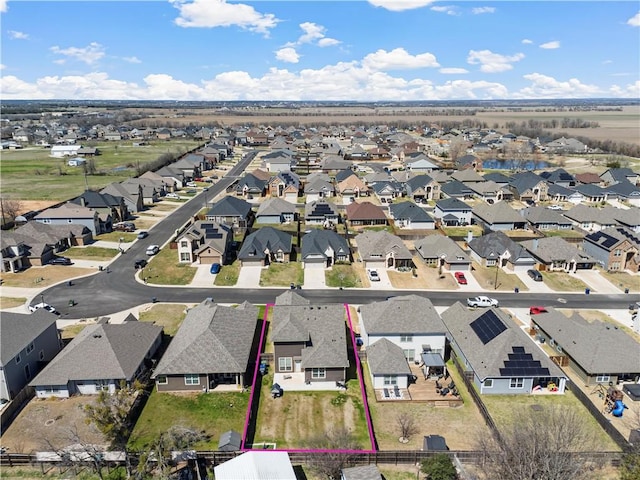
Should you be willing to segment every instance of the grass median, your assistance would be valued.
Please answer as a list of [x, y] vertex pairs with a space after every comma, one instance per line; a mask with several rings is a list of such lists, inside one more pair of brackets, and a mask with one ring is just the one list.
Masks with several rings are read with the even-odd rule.
[[187, 264], [183, 264], [178, 262], [177, 250], [173, 250], [167, 247], [165, 247], [157, 254], [150, 259], [148, 264], [140, 274], [142, 278], [146, 278], [148, 284], [163, 285], [189, 285], [193, 280], [197, 269]]

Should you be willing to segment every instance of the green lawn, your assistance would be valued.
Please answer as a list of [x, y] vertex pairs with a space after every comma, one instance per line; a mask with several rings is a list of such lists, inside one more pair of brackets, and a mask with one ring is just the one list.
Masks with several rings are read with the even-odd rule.
[[574, 230], [568, 229], [570, 230], [561, 229], [563, 230], [545, 230], [543, 234], [547, 237], [551, 237], [555, 236], [565, 238], [582, 238], [584, 235]]
[[72, 247], [64, 252], [64, 256], [74, 259], [97, 260], [111, 260], [119, 253], [118, 249], [112, 248], [106, 248], [91, 246], [85, 247]]
[[173, 250], [167, 247], [165, 247], [157, 254], [150, 259], [149, 263], [141, 274], [144, 277], [146, 277], [149, 284], [170, 285], [187, 285], [191, 283], [197, 270], [196, 268], [186, 264], [182, 264], [178, 262], [177, 250]]
[[222, 265], [220, 272], [216, 276], [214, 283], [214, 285], [219, 286], [232, 286], [236, 285], [239, 276], [240, 270], [240, 262], [237, 260], [230, 265]]
[[114, 231], [112, 232], [104, 233], [96, 236], [93, 238], [97, 241], [103, 240], [101, 241], [118, 242], [121, 238], [124, 243], [133, 242], [137, 237], [136, 233]]
[[[529, 290], [520, 279], [514, 274], [510, 274], [501, 269], [494, 267], [485, 267], [473, 262], [473, 275], [483, 288], [502, 291], [509, 290], [513, 290], [517, 287], [521, 292]], [[495, 288], [496, 280], [496, 272], [497, 274], [497, 288]]]
[[195, 393], [184, 394], [158, 393], [154, 388], [134, 428], [129, 441], [129, 449], [140, 450], [150, 445], [162, 432], [166, 432], [171, 426], [180, 426], [204, 432], [208, 436], [207, 440], [198, 443], [192, 447], [197, 450], [217, 450], [220, 435], [230, 429], [243, 433], [246, 412], [248, 407], [249, 393], [229, 392]]
[[351, 288], [359, 286], [359, 276], [358, 274], [351, 265], [342, 265], [338, 264], [333, 266], [332, 269], [325, 272], [326, 284], [329, 287], [340, 287]]
[[454, 237], [466, 237], [470, 231], [473, 233], [474, 238], [478, 237], [482, 235], [482, 228], [477, 225], [468, 225], [470, 226], [458, 227], [443, 227], [443, 230], [447, 236]]
[[599, 270], [601, 275], [608, 280], [622, 291], [628, 288], [632, 292], [636, 292], [640, 291], [640, 277], [631, 275], [625, 272], [610, 272]]
[[288, 286], [292, 283], [297, 284], [304, 284], [304, 273], [300, 263], [298, 262], [291, 262], [289, 263], [271, 263], [268, 268], [262, 270], [260, 281], [260, 286], [269, 287]]
[[[2, 178], [3, 194], [22, 200], [66, 200], [81, 194], [85, 189], [85, 178], [82, 167], [67, 167], [67, 158], [61, 159], [49, 157], [50, 149], [40, 148], [29, 148], [20, 150], [3, 150], [0, 166], [0, 177]], [[155, 141], [144, 147], [134, 147], [132, 141], [120, 142], [82, 142], [86, 146], [97, 146], [103, 154], [94, 158], [97, 174], [87, 176], [86, 181], [91, 189], [99, 189], [113, 182], [118, 182], [136, 176], [136, 167], [156, 160], [162, 155], [168, 153], [178, 156], [200, 144], [192, 140], [174, 140], [169, 142], [165, 141]], [[35, 183], [39, 188], [32, 188]]]
[[164, 333], [170, 336], [174, 336], [179, 328], [186, 315], [186, 310], [187, 306], [182, 304], [156, 304], [147, 310], [139, 312], [139, 321], [149, 322], [163, 327]]
[[542, 272], [544, 283], [553, 290], [558, 291], [569, 291], [576, 292], [583, 291], [589, 286], [575, 277], [563, 272]]

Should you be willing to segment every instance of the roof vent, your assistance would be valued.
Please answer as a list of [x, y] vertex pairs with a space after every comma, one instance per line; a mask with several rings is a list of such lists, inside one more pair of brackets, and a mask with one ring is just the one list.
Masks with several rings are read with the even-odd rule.
[[101, 338], [102, 336], [98, 334], [94, 334], [93, 337], [94, 338]]

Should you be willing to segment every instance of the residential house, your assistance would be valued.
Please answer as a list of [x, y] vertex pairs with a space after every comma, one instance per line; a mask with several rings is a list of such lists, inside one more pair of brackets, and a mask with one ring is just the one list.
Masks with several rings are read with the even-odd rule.
[[522, 209], [519, 212], [532, 228], [540, 230], [570, 230], [572, 227], [572, 222], [567, 218], [556, 211], [551, 210], [545, 207], [535, 206]]
[[518, 325], [499, 309], [495, 308], [469, 310], [458, 301], [440, 315], [448, 331], [448, 337], [452, 352], [452, 356], [475, 386], [480, 394], [563, 394], [568, 380], [566, 376], [529, 337]]
[[30, 248], [22, 242], [3, 234], [0, 238], [0, 257], [1, 261], [0, 268], [0, 272], [10, 272], [15, 273], [29, 266], [29, 262], [28, 257], [30, 252]]
[[528, 171], [527, 172], [515, 173], [512, 177], [509, 187], [513, 193], [515, 198], [524, 202], [538, 202], [546, 200], [548, 195], [548, 185], [546, 181], [539, 176], [532, 172]]
[[478, 173], [473, 169], [467, 169], [463, 170], [454, 171], [450, 176], [451, 179], [468, 185], [476, 183], [481, 183], [486, 181], [485, 178]]
[[111, 231], [112, 225], [111, 215], [101, 218], [97, 210], [70, 203], [66, 203], [58, 207], [49, 208], [43, 211], [34, 217], [34, 221], [49, 225], [79, 225], [86, 226], [94, 237], [105, 232]]
[[192, 178], [186, 176], [183, 170], [176, 168], [172, 165], [168, 165], [157, 170], [155, 173], [165, 179], [165, 181], [174, 186], [169, 191], [175, 191], [180, 189], [184, 187]]
[[130, 214], [124, 199], [122, 196], [86, 190], [83, 194], [73, 199], [69, 203], [78, 205], [84, 207], [90, 208], [98, 212], [102, 219], [109, 217], [114, 223], [124, 221], [130, 218]]
[[385, 231], [375, 231], [367, 230], [357, 235], [355, 238], [359, 259], [364, 263], [364, 268], [380, 268], [384, 269], [411, 268], [413, 265], [412, 254], [404, 244], [400, 237], [391, 234]]
[[458, 157], [455, 161], [456, 166], [458, 170], [472, 169], [476, 171], [481, 171], [483, 167], [483, 162], [478, 156], [470, 155], [465, 155], [461, 157]]
[[572, 244], [560, 237], [546, 237], [520, 242], [536, 260], [538, 262], [536, 266], [538, 270], [545, 271], [561, 271], [573, 273], [580, 269], [591, 269], [596, 264], [595, 260]]
[[143, 210], [145, 205], [152, 205], [160, 200], [167, 192], [164, 182], [160, 182], [146, 178], [139, 177], [137, 178], [131, 178], [120, 183], [131, 192], [135, 194], [138, 187], [140, 188]]
[[258, 328], [258, 308], [245, 302], [236, 307], [224, 306], [206, 300], [189, 310], [178, 331], [155, 368], [153, 375], [158, 392], [193, 391], [198, 392], [216, 390], [239, 390], [251, 383], [259, 333]]
[[405, 183], [405, 191], [407, 196], [411, 198], [417, 203], [426, 203], [427, 201], [440, 199], [440, 184], [434, 180], [429, 176], [425, 174], [419, 174], [421, 175], [416, 175], [408, 179]]
[[347, 204], [351, 203], [357, 198], [361, 196], [368, 196], [369, 189], [363, 180], [354, 173], [349, 171], [343, 171], [348, 175], [344, 176], [339, 174], [343, 172], [339, 172], [336, 175], [336, 191], [343, 197], [343, 201]]
[[303, 268], [321, 268], [330, 267], [336, 263], [350, 263], [351, 259], [349, 244], [344, 237], [331, 230], [319, 229], [313, 229], [302, 237], [301, 260]]
[[281, 198], [276, 197], [272, 197], [265, 200], [258, 208], [256, 215], [256, 224], [281, 224], [294, 222], [297, 218], [296, 208], [295, 205]]
[[510, 190], [506, 187], [502, 186], [495, 182], [491, 181], [485, 181], [483, 182], [475, 182], [465, 183], [464, 185], [472, 191], [475, 197], [481, 199], [487, 203], [492, 204], [498, 202], [511, 200], [513, 196]]
[[122, 384], [131, 385], [150, 368], [152, 359], [162, 340], [162, 327], [146, 322], [139, 322], [133, 317], [126, 322], [115, 324], [96, 324], [87, 326], [28, 384], [34, 387], [38, 398], [60, 397], [67, 398], [76, 394], [98, 394], [101, 390], [113, 394]]
[[304, 195], [305, 193], [307, 203], [328, 198], [335, 196], [335, 186], [327, 179], [321, 178], [316, 176], [310, 180], [308, 179], [304, 186]]
[[563, 168], [559, 168], [552, 171], [544, 171], [539, 174], [539, 176], [551, 184], [558, 185], [566, 188], [570, 188], [575, 187], [578, 183], [573, 175], [572, 175]]
[[435, 170], [437, 170], [441, 167], [430, 161], [426, 155], [420, 153], [416, 155], [411, 154], [405, 157], [405, 161], [406, 167], [409, 171], [413, 172], [430, 173]]
[[435, 229], [435, 221], [425, 210], [412, 201], [407, 201], [388, 205], [391, 218], [394, 220], [394, 225], [398, 228], [412, 230], [431, 230]]
[[340, 214], [337, 208], [332, 202], [319, 200], [306, 203], [305, 208], [305, 224], [310, 225], [321, 225], [327, 228], [338, 225], [340, 222]]
[[274, 380], [282, 385], [278, 380], [286, 375], [293, 380], [299, 378], [307, 384], [319, 384], [329, 389], [336, 389], [336, 382], [344, 384], [350, 364], [347, 351], [346, 314], [345, 308], [342, 304], [304, 305], [286, 305], [276, 302], [271, 311], [271, 338], [274, 348], [275, 375]]
[[627, 181], [634, 185], [637, 185], [640, 179], [640, 175], [629, 168], [610, 168], [600, 175], [601, 180], [605, 182], [606, 185], [610, 185]]
[[387, 218], [382, 208], [367, 201], [359, 203], [354, 201], [345, 207], [346, 217], [351, 226], [361, 226], [386, 225], [388, 222]]
[[414, 242], [414, 246], [417, 252], [426, 264], [432, 266], [438, 266], [450, 271], [468, 271], [471, 267], [471, 260], [461, 247], [456, 242], [450, 238], [442, 235], [429, 235], [429, 236], [419, 239]]
[[291, 171], [295, 164], [294, 155], [290, 150], [277, 150], [267, 154], [262, 157], [262, 164], [267, 171], [276, 173], [287, 172], [291, 172]]
[[586, 184], [584, 185], [577, 185], [574, 189], [574, 191], [580, 193], [583, 197], [582, 201], [586, 202], [595, 203], [603, 202], [607, 200], [608, 195], [606, 190], [599, 186], [591, 184]]
[[551, 307], [547, 307], [545, 312], [531, 316], [531, 328], [535, 330], [537, 340], [548, 345], [557, 351], [556, 357], [559, 364], [575, 373], [585, 387], [600, 384], [607, 386], [624, 381], [636, 383], [640, 380], [640, 343], [622, 329], [608, 322], [585, 320], [577, 311], [568, 317]]
[[399, 388], [399, 390], [403, 390], [407, 389], [412, 377], [412, 373], [402, 348], [383, 336], [367, 347], [366, 358], [373, 387], [376, 390]]
[[392, 203], [395, 198], [399, 197], [403, 194], [405, 189], [403, 185], [393, 180], [391, 181], [377, 181], [369, 184], [374, 193], [381, 203]]
[[545, 151], [550, 152], [563, 154], [572, 153], [587, 153], [587, 145], [574, 138], [569, 138], [561, 137], [561, 138], [548, 142], [545, 146]]
[[157, 172], [147, 171], [139, 177], [139, 179], [151, 182], [162, 197], [168, 192], [174, 192], [177, 188], [177, 181], [170, 178], [159, 175]]
[[481, 203], [474, 206], [472, 210], [472, 223], [480, 225], [484, 228], [494, 231], [503, 230], [509, 230], [524, 229], [526, 224], [525, 219], [506, 202], [501, 201], [493, 204], [489, 204]]
[[269, 177], [266, 179], [259, 176], [254, 172], [244, 175], [235, 186], [235, 191], [236, 195], [241, 195], [245, 197], [250, 196], [259, 198], [265, 195]]
[[597, 260], [600, 266], [610, 271], [616, 271], [629, 270], [635, 272], [640, 272], [640, 235], [637, 234], [623, 227], [614, 227], [599, 230], [589, 234], [584, 237], [582, 246], [585, 253]]
[[503, 269], [518, 272], [525, 272], [529, 269], [533, 268], [536, 262], [529, 252], [521, 245], [517, 243], [510, 238], [502, 231], [496, 231], [471, 240], [467, 243], [471, 251], [471, 257], [480, 264], [487, 267], [496, 266]]
[[[100, 194], [109, 195], [117, 199], [122, 198], [126, 209], [128, 213], [137, 213], [143, 211], [145, 208], [144, 203], [143, 189], [140, 183], [133, 181], [126, 181], [124, 182], [114, 182], [108, 185], [100, 191]], [[152, 194], [152, 202], [157, 201], [158, 197]], [[126, 219], [127, 218], [123, 218], [118, 221]]]
[[201, 161], [200, 159], [201, 157], [196, 158], [192, 157], [190, 158], [184, 157], [172, 163], [170, 166], [172, 170], [182, 172], [183, 182], [184, 183], [191, 181], [195, 178], [202, 177]]
[[300, 177], [295, 173], [287, 171], [283, 171], [274, 176], [268, 181], [268, 188], [269, 192], [272, 197], [280, 197], [293, 203], [297, 203], [297, 200], [300, 195], [302, 188]]
[[443, 226], [463, 226], [471, 224], [472, 207], [461, 201], [456, 198], [446, 198], [436, 202], [436, 205], [434, 211], [434, 216]]
[[610, 214], [618, 223], [620, 225], [640, 235], [640, 209], [636, 207], [625, 209], [610, 207], [605, 207], [606, 212]]
[[591, 172], [587, 172], [583, 173], [579, 173], [574, 175], [576, 182], [583, 184], [593, 184], [603, 186], [604, 182], [600, 177], [600, 176], [595, 173]]
[[214, 473], [216, 480], [262, 480], [266, 479], [289, 480], [295, 480], [298, 478], [291, 463], [287, 451], [252, 450], [241, 454], [215, 466]]
[[441, 185], [441, 192], [444, 196], [444, 198], [455, 198], [461, 200], [471, 200], [477, 196], [476, 192], [468, 186], [460, 182], [453, 180], [449, 180], [448, 176], [445, 183]]
[[607, 198], [617, 197], [618, 200], [628, 203], [636, 207], [640, 206], [640, 187], [627, 181], [623, 181], [607, 187], [606, 186]]
[[56, 326], [57, 316], [43, 309], [39, 309], [29, 315], [4, 311], [0, 317], [0, 329], [2, 333], [0, 337], [0, 399], [12, 400], [43, 367], [45, 363], [51, 361], [62, 348], [62, 343]]
[[271, 227], [262, 227], [247, 236], [244, 241], [237, 256], [240, 261], [242, 266], [255, 265], [267, 266], [273, 262], [280, 263], [287, 263], [294, 260], [293, 238], [291, 234]]
[[573, 226], [589, 232], [597, 232], [597, 231], [617, 226], [617, 222], [606, 210], [595, 207], [591, 207], [584, 205], [576, 205], [576, 206], [567, 211], [562, 212], [563, 216], [570, 220]]
[[244, 232], [253, 223], [253, 216], [252, 205], [244, 200], [230, 196], [226, 196], [214, 203], [206, 214], [206, 220], [230, 226], [238, 233]]
[[176, 240], [178, 255], [178, 261], [181, 263], [218, 264], [222, 265], [226, 263], [230, 244], [233, 239], [233, 233], [230, 227], [225, 225], [207, 221], [196, 221], [182, 232]]
[[[93, 239], [90, 231], [86, 226], [73, 224], [53, 225], [32, 221], [24, 224], [3, 236], [13, 239], [17, 243], [24, 243], [31, 251], [28, 256], [36, 254], [36, 251], [42, 252], [46, 250], [42, 247], [36, 247], [36, 244], [49, 245], [55, 253], [63, 251], [73, 246], [77, 246], [86, 245], [92, 243]], [[48, 258], [42, 258], [40, 262], [34, 264], [34, 259], [30, 259], [31, 265], [41, 265], [45, 263]], [[37, 252], [37, 257], [41, 254]]]
[[67, 156], [77, 156], [78, 152], [81, 148], [81, 145], [68, 144], [70, 145], [55, 145], [51, 147], [49, 157], [60, 158]]
[[512, 178], [503, 174], [499, 172], [491, 172], [483, 175], [484, 180], [487, 182], [494, 182], [503, 187], [508, 187], [512, 180]]

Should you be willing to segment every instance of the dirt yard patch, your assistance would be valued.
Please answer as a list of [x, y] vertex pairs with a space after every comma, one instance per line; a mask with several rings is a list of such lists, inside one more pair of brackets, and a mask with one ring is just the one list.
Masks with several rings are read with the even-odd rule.
[[18, 307], [24, 304], [27, 300], [26, 298], [6, 297], [0, 297], [0, 310], [5, 309], [11, 308]]
[[[398, 276], [405, 276], [405, 282], [410, 282], [405, 286], [408, 288], [418, 288], [442, 290], [454, 290], [459, 289], [452, 275], [446, 274], [440, 275], [437, 268], [426, 265], [419, 255], [414, 255], [413, 260], [416, 269], [417, 277], [414, 278], [411, 273], [407, 274], [398, 271]], [[395, 275], [392, 277], [390, 273], [390, 278], [395, 288], [404, 288], [395, 283]]]
[[50, 265], [43, 267], [33, 267], [17, 273], [3, 272], [0, 276], [3, 285], [10, 287], [37, 288], [47, 287], [65, 280], [93, 273], [97, 270], [93, 269], [81, 268], [70, 266], [57, 266]]
[[11, 453], [29, 453], [37, 451], [52, 451], [52, 446], [57, 449], [81, 442], [100, 445], [104, 445], [108, 443], [93, 425], [86, 425], [85, 420], [85, 415], [82, 410], [85, 405], [95, 402], [95, 396], [77, 396], [66, 399], [33, 399], [29, 403], [2, 435], [1, 440], [2, 446], [8, 448]]
[[141, 310], [139, 314], [139, 320], [152, 323], [163, 327], [164, 333], [171, 336], [175, 335], [186, 315], [187, 305], [179, 304], [155, 304], [153, 305]]

